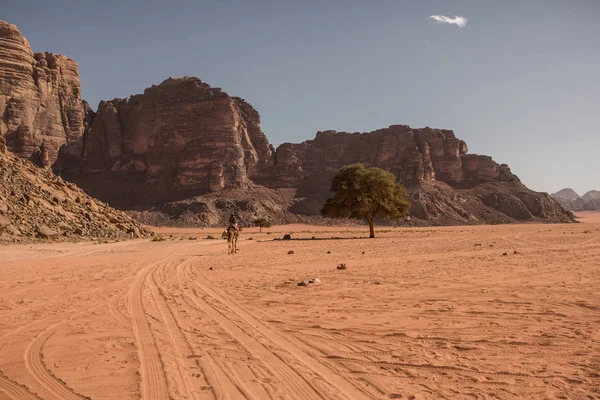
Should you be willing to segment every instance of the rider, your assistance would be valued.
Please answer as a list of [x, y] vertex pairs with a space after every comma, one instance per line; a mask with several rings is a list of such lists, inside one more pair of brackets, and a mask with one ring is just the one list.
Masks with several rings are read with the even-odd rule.
[[227, 229], [228, 231], [232, 229], [233, 229], [236, 231], [240, 230], [239, 229], [236, 219], [234, 215], [235, 214], [231, 214], [229, 218], [229, 224]]

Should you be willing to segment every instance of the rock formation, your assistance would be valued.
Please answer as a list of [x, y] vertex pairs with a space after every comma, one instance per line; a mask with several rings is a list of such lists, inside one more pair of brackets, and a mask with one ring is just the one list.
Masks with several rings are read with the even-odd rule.
[[76, 62], [64, 56], [50, 53], [33, 53], [27, 41], [15, 26], [0, 20], [0, 137], [5, 137], [7, 146], [10, 150], [43, 166], [54, 166], [60, 154], [65, 161], [79, 158], [89, 107], [81, 100], [79, 72]]
[[[344, 165], [360, 162], [392, 171], [410, 190], [414, 216], [431, 224], [480, 223], [501, 223], [517, 221], [572, 221], [573, 217], [546, 194], [532, 192], [523, 185], [507, 166], [495, 163], [490, 157], [468, 154], [467, 145], [449, 130], [425, 128], [415, 129], [405, 125], [398, 125], [368, 133], [318, 132], [315, 139], [298, 144], [283, 144], [275, 151], [261, 130], [259, 114], [250, 104], [192, 77], [170, 79], [128, 98], [101, 102], [95, 114], [81, 98], [77, 63], [65, 57], [48, 53], [32, 53], [28, 43], [14, 26], [0, 22], [0, 137], [5, 137], [8, 148], [20, 156], [60, 172], [65, 179], [75, 183], [91, 195], [120, 208], [164, 210], [169, 215], [187, 205], [199, 211], [197, 220], [207, 224], [217, 223], [222, 216], [210, 217], [210, 213], [228, 213], [230, 206], [221, 207], [217, 197], [225, 199], [233, 192], [230, 204], [238, 204], [244, 192], [251, 198], [246, 209], [249, 214], [272, 212], [287, 222], [289, 212], [299, 215], [316, 215], [327, 196], [331, 177]], [[273, 189], [290, 189], [296, 194], [293, 200], [272, 201], [283, 192], [270, 195], [256, 185]]]
[[427, 128], [413, 129], [405, 125], [397, 125], [367, 133], [349, 133], [332, 131], [318, 132], [315, 139], [299, 144], [283, 144], [276, 150], [272, 175], [259, 183], [272, 187], [298, 187], [298, 197], [304, 199], [294, 205], [296, 212], [314, 214], [328, 195], [329, 181], [342, 166], [359, 162], [392, 171], [411, 193], [412, 213], [415, 217], [437, 224], [480, 223], [507, 223], [517, 221], [549, 220], [566, 222], [572, 220], [572, 215], [562, 209], [546, 194], [533, 192], [525, 187], [506, 165], [497, 164], [488, 156], [469, 154], [466, 143], [456, 137], [452, 131]]
[[551, 195], [564, 209], [571, 211], [593, 211], [600, 210], [600, 191], [592, 190], [586, 193], [582, 196], [579, 196], [573, 189], [567, 188]]
[[[99, 196], [108, 189], [107, 194], [113, 203], [126, 206], [184, 198], [194, 194], [219, 191], [227, 187], [236, 187], [249, 184], [252, 178], [259, 175], [272, 157], [272, 149], [260, 128], [260, 116], [244, 99], [231, 97], [220, 89], [211, 87], [197, 78], [168, 79], [159, 85], [150, 87], [141, 95], [101, 102], [98, 111], [84, 140], [82, 164], [80, 170], [86, 177], [80, 182], [93, 193]], [[66, 172], [65, 176], [77, 180], [78, 174]]]
[[16, 156], [6, 150], [4, 138], [0, 138], [0, 242], [21, 242], [36, 239], [65, 240], [74, 240], [86, 238], [98, 238], [141, 237], [149, 234], [141, 226], [126, 215], [87, 195], [73, 184], [64, 181], [48, 170], [38, 167], [28, 160]]

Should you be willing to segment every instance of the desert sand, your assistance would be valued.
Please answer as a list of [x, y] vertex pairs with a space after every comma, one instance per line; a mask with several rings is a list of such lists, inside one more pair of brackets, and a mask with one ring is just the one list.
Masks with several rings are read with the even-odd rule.
[[[506, 399], [600, 399], [600, 213], [579, 213], [581, 224], [479, 226], [428, 228], [379, 228], [375, 239], [359, 238], [369, 234], [365, 226], [340, 227], [279, 226], [264, 230], [243, 230], [236, 255], [228, 257], [226, 241], [201, 239], [208, 234], [219, 235], [218, 229], [161, 229], [169, 240], [158, 242], [143, 240], [109, 243], [11, 245], [0, 247], [0, 399], [433, 399], [493, 398]], [[287, 233], [310, 240], [273, 241]], [[301, 288], [297, 282], [318, 277], [320, 281]], [[335, 269], [340, 262], [348, 265], [346, 270]]]

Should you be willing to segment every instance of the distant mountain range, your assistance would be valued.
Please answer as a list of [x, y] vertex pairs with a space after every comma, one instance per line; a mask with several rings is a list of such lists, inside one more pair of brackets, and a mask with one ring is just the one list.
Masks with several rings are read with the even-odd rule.
[[586, 193], [582, 196], [579, 196], [572, 188], [567, 188], [550, 195], [564, 208], [570, 211], [591, 211], [600, 210], [600, 191], [596, 190], [592, 190]]

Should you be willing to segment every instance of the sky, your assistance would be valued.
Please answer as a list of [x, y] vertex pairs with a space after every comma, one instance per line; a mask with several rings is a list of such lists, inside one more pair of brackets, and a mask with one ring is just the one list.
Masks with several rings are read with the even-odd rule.
[[18, 26], [35, 51], [51, 51], [72, 57], [79, 63], [83, 96], [95, 109], [100, 101], [137, 94], [169, 77], [195, 76], [251, 103], [260, 112], [263, 130], [273, 145], [312, 139], [319, 130], [366, 132], [396, 124], [451, 129], [468, 144], [470, 153], [491, 155], [496, 162], [508, 164], [529, 188], [552, 193], [569, 186], [581, 194], [600, 186], [600, 0], [276, 0], [66, 1], [0, 0], [0, 19]]

